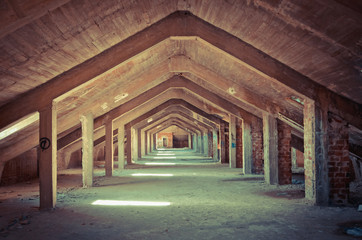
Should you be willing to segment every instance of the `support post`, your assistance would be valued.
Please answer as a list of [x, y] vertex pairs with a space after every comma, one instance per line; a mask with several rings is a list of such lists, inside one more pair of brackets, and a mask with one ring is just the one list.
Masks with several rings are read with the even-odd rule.
[[82, 172], [83, 188], [92, 187], [93, 185], [93, 140], [94, 122], [92, 113], [87, 113], [89, 114], [83, 115], [80, 118], [82, 130]]
[[315, 102], [310, 100], [304, 102], [304, 157], [305, 179], [305, 197], [318, 205], [328, 205], [329, 199], [329, 193], [328, 174], [327, 163], [326, 163], [328, 147], [327, 141], [328, 117], [327, 111], [324, 111], [315, 105]]
[[198, 148], [197, 152], [202, 153], [202, 140], [201, 142], [202, 135], [201, 137], [202, 132], [200, 131], [198, 135], [198, 139], [197, 143], [198, 141], [197, 148]]
[[105, 153], [105, 168], [106, 176], [112, 176], [113, 174], [113, 167], [114, 163], [113, 152], [113, 125], [112, 120], [108, 120], [105, 125], [106, 132], [105, 137], [106, 152]]
[[131, 127], [131, 132], [132, 138], [131, 136], [132, 142], [132, 149], [131, 147], [132, 153], [131, 158], [132, 162], [133, 162], [137, 161], [138, 157], [138, 137], [137, 130], [133, 127]]
[[243, 119], [242, 124], [243, 138], [242, 136], [243, 145], [242, 143], [243, 151], [243, 173], [246, 174], [251, 174], [252, 172], [252, 142], [251, 127], [251, 123], [246, 121], [247, 120]]
[[132, 143], [131, 128], [129, 127], [126, 128], [127, 143], [126, 147], [127, 151], [127, 164], [131, 164], [132, 162], [132, 150], [131, 152], [132, 147]]
[[192, 138], [191, 133], [189, 133], [188, 136], [188, 148], [192, 149], [192, 145], [191, 142], [192, 144], [191, 136]]
[[43, 210], [50, 209], [54, 208], [56, 203], [57, 185], [57, 119], [56, 106], [53, 104], [49, 104], [48, 106], [38, 112], [40, 112], [39, 141], [40, 139], [39, 164], [39, 173], [40, 195], [40, 209]]
[[124, 147], [125, 149], [124, 142], [125, 133], [124, 129], [124, 126], [123, 124], [118, 127], [118, 166], [119, 170], [123, 170], [125, 166], [125, 154]]
[[208, 133], [207, 131], [203, 133], [203, 138], [204, 152], [204, 156], [209, 156], [208, 151], [209, 153], [208, 144]]
[[194, 152], [197, 152], [197, 138], [196, 134], [193, 134], [193, 148]]
[[212, 132], [213, 140], [213, 159], [216, 163], [218, 160], [218, 150], [217, 146], [218, 148], [217, 135], [217, 130], [215, 129], [214, 128]]
[[229, 130], [229, 164], [230, 168], [236, 168], [236, 120], [235, 116], [231, 115], [230, 117]]
[[297, 163], [297, 156], [296, 149], [293, 147], [291, 147], [291, 155], [292, 165], [292, 169], [296, 169], [298, 168]]
[[277, 119], [272, 116], [264, 112], [263, 117], [263, 127], [264, 159], [264, 172], [265, 182], [268, 184], [278, 184], [278, 143], [277, 139], [278, 135], [277, 128]]
[[225, 143], [225, 125], [226, 124], [222, 123], [220, 125], [220, 147], [221, 155], [220, 153], [221, 157], [221, 163], [226, 163], [226, 159], [225, 152], [226, 154]]

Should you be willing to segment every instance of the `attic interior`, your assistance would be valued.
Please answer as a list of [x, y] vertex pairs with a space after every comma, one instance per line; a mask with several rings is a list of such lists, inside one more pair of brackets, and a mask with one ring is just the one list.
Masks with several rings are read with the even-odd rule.
[[[108, 184], [132, 187], [132, 181], [127, 182], [129, 175], [138, 169], [153, 174], [159, 170], [165, 174], [170, 170], [184, 177], [180, 184], [193, 185], [191, 172], [216, 173], [215, 180], [233, 184], [234, 190], [261, 182], [257, 187], [275, 189], [293, 187], [297, 181], [303, 196], [298, 201], [308, 202], [308, 207], [325, 206], [352, 207], [362, 203], [362, 2], [337, 0], [296, 1], [288, 0], [209, 1], [171, 0], [116, 1], [62, 0], [2, 0], [0, 7], [0, 208], [8, 208], [7, 201], [17, 202], [16, 192], [18, 184], [35, 181], [37, 187], [35, 200], [29, 205], [44, 210], [59, 208], [67, 210], [66, 200], [76, 193], [61, 192], [61, 178], [75, 172], [77, 177], [70, 185], [81, 195], [82, 191], [102, 191], [99, 183], [103, 181], [115, 182]], [[360, 218], [361, 214], [348, 212], [349, 219]], [[25, 234], [20, 230], [9, 233], [9, 237]], [[235, 233], [226, 231], [229, 239], [237, 239]], [[149, 239], [162, 239], [160, 235], [154, 236], [148, 231]], [[156, 188], [159, 183], [151, 181], [149, 188]], [[234, 176], [229, 182], [221, 177]], [[174, 238], [183, 232], [181, 226]], [[201, 189], [205, 186], [194, 183]]]

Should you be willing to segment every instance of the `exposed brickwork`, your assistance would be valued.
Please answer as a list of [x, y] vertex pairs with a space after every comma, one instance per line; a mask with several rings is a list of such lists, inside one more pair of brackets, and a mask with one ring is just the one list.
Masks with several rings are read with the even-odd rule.
[[243, 134], [241, 122], [238, 120], [237, 119], [236, 130], [236, 167], [239, 168], [243, 168], [243, 142], [242, 138]]
[[349, 136], [348, 132], [347, 123], [343, 119], [336, 115], [329, 113], [328, 116], [328, 133], [329, 137], [328, 156], [328, 165], [329, 187], [329, 194], [330, 204], [346, 204], [348, 201], [349, 189], [349, 185], [351, 181], [351, 177], [352, 165], [351, 161], [349, 157], [349, 144], [348, 140]]
[[[161, 132], [157, 134], [157, 147], [161, 147], [172, 148], [173, 146], [173, 133], [167, 132]], [[165, 139], [167, 140], [164, 140]]]
[[27, 181], [38, 177], [37, 156], [37, 148], [34, 148], [21, 155], [7, 162], [4, 167], [2, 176], [0, 180], [0, 185], [10, 185], [15, 183]]
[[279, 121], [278, 122], [277, 126], [278, 130], [278, 175], [279, 183], [280, 185], [291, 184], [292, 182], [292, 170], [291, 149], [291, 138], [292, 140], [291, 131], [291, 127], [286, 124], [286, 123]]
[[252, 124], [251, 128], [252, 140], [252, 148], [253, 154], [252, 156], [253, 160], [252, 167], [252, 172], [255, 174], [264, 174], [264, 162], [263, 141], [263, 137], [262, 120], [260, 119], [256, 119]]

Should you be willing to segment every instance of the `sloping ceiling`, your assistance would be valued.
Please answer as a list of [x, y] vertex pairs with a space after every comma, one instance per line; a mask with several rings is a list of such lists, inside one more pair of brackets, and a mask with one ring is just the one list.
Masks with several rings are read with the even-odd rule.
[[[348, 120], [359, 129], [362, 124], [362, 77], [362, 5], [360, 1], [325, 0], [305, 1], [277, 0], [267, 1], [253, 0], [237, 1], [233, 0], [199, 1], [173, 0], [153, 1], [39, 0], [0, 0], [0, 129], [3, 130], [55, 100], [58, 113], [58, 131], [60, 139], [79, 127], [79, 116], [90, 111], [99, 120], [110, 114], [117, 117], [151, 100], [153, 107], [175, 97], [171, 96], [158, 97], [164, 92], [178, 90], [178, 97], [202, 102], [206, 113], [215, 114], [227, 121], [230, 114], [245, 118], [252, 116], [260, 117], [264, 111], [274, 115], [281, 114], [301, 125], [303, 118], [303, 106], [300, 102], [309, 99], [315, 99], [322, 95], [332, 95], [336, 100], [336, 106], [346, 105], [346, 109], [337, 111], [348, 111]], [[0, 139], [0, 154], [6, 152], [11, 146], [25, 138], [36, 146], [38, 132], [36, 118], [24, 122], [27, 126], [21, 131]], [[222, 109], [226, 106], [236, 105], [238, 112]], [[128, 116], [128, 123], [141, 114]]]

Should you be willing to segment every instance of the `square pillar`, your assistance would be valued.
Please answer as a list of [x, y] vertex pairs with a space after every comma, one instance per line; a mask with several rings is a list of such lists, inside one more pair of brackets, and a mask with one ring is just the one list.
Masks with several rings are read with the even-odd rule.
[[119, 170], [123, 170], [125, 166], [125, 153], [124, 149], [125, 149], [124, 143], [125, 133], [124, 129], [124, 125], [123, 124], [118, 127], [118, 134], [117, 138], [118, 142], [118, 166]]
[[57, 185], [57, 118], [56, 105], [51, 104], [39, 111], [40, 115], [39, 128], [39, 141], [40, 145], [39, 156], [39, 176], [40, 198], [40, 210], [50, 209], [54, 208], [56, 203]]
[[229, 130], [229, 164], [230, 168], [236, 168], [236, 120], [235, 116], [231, 115], [230, 117]]
[[153, 150], [156, 150], [157, 148], [157, 138], [156, 134], [152, 134], [152, 139], [153, 141], [152, 146]]
[[328, 145], [327, 142], [327, 132], [328, 120], [327, 111], [320, 108], [321, 107], [316, 106], [314, 102], [310, 100], [306, 100], [304, 103], [304, 157], [305, 179], [305, 198], [310, 200], [316, 204], [321, 205], [328, 205], [329, 191], [328, 179], [327, 158]]
[[192, 149], [192, 139], [191, 141], [192, 136], [190, 132], [188, 135], [188, 148]]
[[239, 168], [243, 168], [243, 145], [242, 147], [243, 141], [243, 136], [242, 125], [241, 120], [237, 119], [236, 122], [236, 167]]
[[143, 141], [144, 139], [142, 134], [141, 133], [141, 129], [136, 129], [135, 132], [136, 132], [138, 141], [136, 142], [138, 142], [137, 146], [138, 150], [138, 154], [137, 156], [139, 160], [142, 156], [142, 154], [144, 155]]
[[242, 122], [242, 127], [243, 135], [242, 139], [243, 159], [243, 173], [246, 174], [252, 174], [252, 155], [253, 151], [252, 146], [251, 124], [248, 122], [244, 120]]
[[225, 123], [221, 123], [220, 126], [220, 147], [221, 155], [220, 153], [221, 163], [226, 163], [226, 147], [225, 140], [226, 142], [225, 137]]
[[195, 133], [192, 135], [192, 146], [195, 152], [197, 151], [197, 137]]
[[214, 128], [212, 132], [213, 144], [213, 160], [217, 162], [218, 160], [218, 145], [217, 130], [215, 129]]
[[106, 134], [105, 135], [105, 150], [106, 148], [105, 155], [105, 168], [106, 176], [112, 176], [113, 174], [114, 157], [113, 156], [113, 125], [112, 120], [108, 120], [105, 125]]
[[131, 149], [132, 153], [131, 158], [132, 162], [133, 162], [137, 161], [138, 157], [138, 137], [137, 130], [133, 127], [131, 127], [131, 133], [132, 147]]
[[266, 113], [263, 113], [263, 132], [264, 154], [264, 172], [265, 182], [268, 184], [278, 184], [278, 142], [277, 121], [274, 117]]
[[128, 126], [126, 129], [127, 144], [126, 145], [127, 160], [127, 164], [131, 164], [132, 162], [132, 153], [131, 149], [132, 147], [132, 143], [131, 139], [132, 141], [131, 131], [131, 127]]
[[291, 127], [287, 124], [281, 121], [277, 121], [278, 135], [278, 180], [280, 185], [292, 184], [292, 167], [291, 146]]
[[204, 154], [205, 156], [209, 156], [208, 141], [208, 133], [207, 131], [203, 133], [203, 140], [204, 150]]
[[197, 142], [197, 150], [198, 148], [197, 152], [202, 153], [202, 134], [201, 136], [202, 132], [200, 131], [198, 135]]
[[147, 141], [147, 155], [149, 152], [150, 154], [152, 150], [151, 139], [149, 131], [146, 131]]
[[93, 148], [94, 144], [93, 142], [94, 122], [92, 113], [87, 113], [89, 114], [83, 115], [80, 118], [82, 130], [82, 172], [83, 188], [92, 187], [93, 185]]

